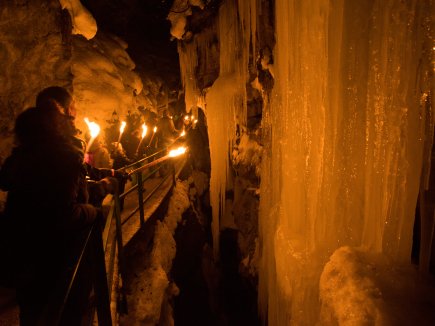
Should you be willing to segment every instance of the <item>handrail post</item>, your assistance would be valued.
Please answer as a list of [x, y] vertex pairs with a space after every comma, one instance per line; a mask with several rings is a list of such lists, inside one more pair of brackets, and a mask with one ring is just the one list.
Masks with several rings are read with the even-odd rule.
[[172, 159], [171, 163], [172, 171], [173, 186], [177, 185], [176, 184], [176, 174], [175, 163]]
[[122, 236], [121, 214], [120, 209], [120, 203], [118, 191], [116, 191], [114, 197], [115, 212], [116, 230], [116, 234], [118, 250], [118, 256], [119, 272], [121, 276], [122, 281], [121, 296], [119, 311], [123, 313], [128, 313], [127, 303], [124, 280], [125, 274], [125, 267], [124, 252]]
[[96, 263], [93, 266], [93, 281], [95, 290], [96, 300], [96, 304], [98, 320], [98, 324], [101, 326], [111, 326], [112, 324], [109, 297], [109, 291], [107, 283], [107, 278], [105, 264], [105, 253], [104, 255], [102, 236], [100, 228], [95, 225], [97, 227], [92, 230], [92, 237], [93, 241], [92, 245], [95, 257], [94, 258]]
[[143, 194], [143, 187], [142, 172], [140, 171], [138, 171], [136, 175], [137, 175], [138, 193], [139, 209], [140, 217], [140, 221], [141, 227], [143, 227], [145, 223], [144, 216]]

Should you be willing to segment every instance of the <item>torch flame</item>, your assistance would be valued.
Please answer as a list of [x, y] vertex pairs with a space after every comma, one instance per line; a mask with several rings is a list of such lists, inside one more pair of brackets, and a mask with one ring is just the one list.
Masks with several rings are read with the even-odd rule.
[[153, 130], [154, 134], [157, 130], [157, 126], [155, 126]]
[[124, 121], [121, 122], [120, 131], [121, 135], [123, 133], [126, 126], [126, 122]]
[[181, 155], [185, 153], [187, 149], [186, 147], [180, 147], [176, 149], [170, 151], [168, 155], [170, 157], [175, 157]]
[[189, 120], [189, 116], [187, 114], [184, 118], [184, 120]]
[[194, 123], [195, 125], [198, 121], [196, 118], [194, 121]]
[[96, 138], [98, 135], [100, 131], [100, 127], [97, 123], [89, 121], [90, 120], [86, 117], [84, 120], [88, 126], [91, 137], [92, 138]]
[[186, 136], [184, 135], [186, 134], [185, 130], [183, 130], [180, 135], [180, 137]]
[[142, 125], [142, 130], [143, 128], [142, 133], [142, 139], [146, 136], [147, 132], [147, 127], [145, 123]]

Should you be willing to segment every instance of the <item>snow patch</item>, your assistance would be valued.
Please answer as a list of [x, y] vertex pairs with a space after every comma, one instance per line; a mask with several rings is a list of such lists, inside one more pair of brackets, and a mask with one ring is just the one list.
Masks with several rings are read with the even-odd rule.
[[251, 139], [248, 134], [244, 133], [240, 138], [239, 144], [234, 146], [232, 156], [234, 166], [243, 165], [253, 167], [257, 176], [260, 176], [261, 172], [261, 164], [262, 150], [263, 150], [262, 146], [258, 144], [255, 140]]
[[[173, 296], [178, 295], [179, 291], [176, 285], [170, 282], [168, 275], [172, 266], [172, 262], [175, 257], [176, 251], [176, 244], [173, 236], [178, 223], [181, 221], [183, 212], [190, 206], [188, 191], [189, 186], [187, 181], [177, 181], [170, 199], [167, 214], [162, 222], [157, 222], [151, 254], [150, 265], [143, 274], [137, 277], [139, 283], [134, 287], [141, 291], [140, 295], [134, 295], [134, 304], [136, 311], [135, 316], [126, 316], [124, 320], [126, 324], [133, 323], [140, 325], [154, 325], [158, 324], [161, 317], [162, 307], [168, 298]], [[171, 319], [169, 315], [163, 318]]]
[[320, 295], [321, 305], [320, 324], [325, 325], [379, 325], [435, 325], [435, 290], [434, 279], [424, 279], [413, 266], [398, 266], [384, 255], [369, 253], [362, 250], [345, 246], [336, 250], [324, 268], [320, 280]]

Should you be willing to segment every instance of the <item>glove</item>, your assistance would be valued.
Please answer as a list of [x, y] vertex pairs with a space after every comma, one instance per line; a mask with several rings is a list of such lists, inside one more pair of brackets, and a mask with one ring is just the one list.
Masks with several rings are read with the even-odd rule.
[[124, 171], [115, 171], [114, 176], [114, 177], [120, 181], [122, 181], [131, 180], [131, 176], [126, 172]]
[[116, 178], [110, 177], [106, 177], [99, 181], [99, 182], [102, 186], [106, 194], [111, 193], [109, 194], [114, 194], [115, 192], [118, 188], [118, 181]]

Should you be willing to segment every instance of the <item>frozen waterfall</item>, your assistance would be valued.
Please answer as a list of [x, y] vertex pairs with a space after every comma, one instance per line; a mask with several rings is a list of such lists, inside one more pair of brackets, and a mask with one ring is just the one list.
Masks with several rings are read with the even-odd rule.
[[[431, 9], [430, 1], [306, 1], [276, 0], [276, 17], [275, 82], [274, 95], [264, 122], [264, 129], [269, 130], [271, 147], [264, 159], [262, 179], [260, 225], [262, 240], [262, 265], [260, 269], [260, 304], [271, 325], [314, 325], [318, 321], [320, 308], [319, 291], [319, 278], [332, 253], [342, 246], [359, 247], [365, 252], [383, 255], [399, 265], [410, 263], [414, 217], [422, 169], [422, 161], [431, 154], [424, 151], [425, 143], [433, 138], [433, 116], [429, 106], [420, 104], [430, 89], [429, 70], [432, 45], [425, 41], [429, 34], [428, 15]], [[360, 312], [347, 311], [350, 325], [360, 325], [351, 316]], [[366, 316], [358, 321], [376, 320], [374, 316]]]
[[[384, 308], [392, 291], [382, 293], [379, 285], [402, 268], [409, 272], [415, 211], [419, 191], [425, 186], [430, 168], [434, 121], [430, 96], [433, 85], [434, 56], [431, 14], [434, 10], [432, 1], [368, 0], [275, 0], [275, 31], [276, 41], [272, 71], [276, 82], [271, 96], [264, 101], [262, 127], [264, 150], [262, 166], [260, 212], [259, 222], [261, 259], [259, 277], [259, 309], [269, 325], [362, 324], [386, 325], [393, 320], [387, 316], [398, 310]], [[199, 89], [194, 76], [199, 63], [207, 62], [213, 33], [196, 35], [192, 42], [179, 47], [180, 61], [188, 105], [202, 104], [206, 111], [211, 151], [211, 203], [213, 207], [213, 228], [215, 252], [218, 246], [219, 230], [219, 217], [225, 209], [225, 192], [228, 182], [228, 153], [235, 135], [235, 124], [244, 127], [246, 123], [246, 84], [249, 78], [248, 65], [258, 57], [260, 0], [223, 1], [215, 28], [219, 40], [220, 76], [205, 93]], [[433, 225], [428, 225], [429, 232], [422, 239], [421, 258], [428, 261]], [[346, 286], [354, 287], [354, 296], [348, 295]], [[401, 276], [392, 276], [390, 280], [401, 280]]]

